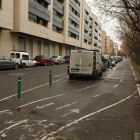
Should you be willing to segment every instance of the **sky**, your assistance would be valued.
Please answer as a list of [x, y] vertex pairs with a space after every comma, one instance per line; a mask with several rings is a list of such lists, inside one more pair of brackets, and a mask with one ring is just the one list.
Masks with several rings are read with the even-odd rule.
[[111, 21], [108, 20], [104, 21], [106, 20], [101, 20], [101, 17], [99, 16], [99, 12], [96, 8], [92, 7], [93, 6], [89, 3], [93, 1], [92, 0], [85, 0], [91, 8], [93, 13], [96, 15], [102, 25], [102, 30], [106, 31], [108, 37], [109, 35], [110, 37], [113, 41], [113, 42], [118, 44], [120, 50], [121, 41], [119, 41], [118, 37], [117, 39], [117, 34], [115, 33], [116, 31], [115, 32], [116, 28], [117, 24], [118, 26], [117, 20], [109, 20]]

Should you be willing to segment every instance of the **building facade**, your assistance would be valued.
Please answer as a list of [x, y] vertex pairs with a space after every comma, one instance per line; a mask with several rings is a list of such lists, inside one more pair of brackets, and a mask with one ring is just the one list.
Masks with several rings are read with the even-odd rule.
[[106, 43], [107, 45], [106, 38], [107, 35], [105, 31], [102, 31], [102, 39], [101, 52], [104, 56], [105, 55], [107, 54], [107, 49], [106, 51], [107, 48]]
[[37, 55], [46, 55], [51, 57], [54, 55], [59, 55], [63, 56], [68, 55], [71, 49], [97, 49], [101, 52], [102, 34], [102, 26], [96, 16], [92, 13], [90, 8], [84, 0], [25, 0], [0, 0], [0, 54], [9, 56], [10, 51], [13, 50], [25, 51], [29, 53], [32, 59]]

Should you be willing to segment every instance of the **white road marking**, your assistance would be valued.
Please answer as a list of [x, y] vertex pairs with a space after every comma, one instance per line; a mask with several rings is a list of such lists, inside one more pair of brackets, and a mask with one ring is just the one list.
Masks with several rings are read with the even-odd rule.
[[84, 119], [94, 115], [108, 109], [117, 105], [127, 100], [133, 96], [138, 92], [136, 90], [134, 93], [126, 98], [125, 98], [122, 100], [113, 104], [99, 110], [95, 112], [91, 113], [76, 120], [68, 124], [67, 125], [60, 128], [56, 131], [54, 131], [49, 134], [48, 134], [41, 139], [42, 140], [46, 140], [46, 138], [49, 138], [47, 137], [55, 134], [61, 131], [70, 126], [78, 123], [78, 122], [83, 120]]
[[[33, 91], [32, 90], [45, 86], [50, 84], [48, 83], [41, 85], [34, 88], [32, 88], [28, 90], [21, 92], [22, 93], [20, 94], [25, 93], [29, 91]], [[2, 99], [0, 99], [0, 102], [15, 96], [17, 96], [17, 94], [13, 94], [13, 95], [6, 97]], [[53, 83], [57, 82], [63, 79], [58, 79], [58, 80], [51, 82]]]
[[119, 81], [122, 82], [122, 79]]
[[97, 94], [99, 95], [96, 95], [93, 97], [97, 97], [101, 95], [102, 94]]
[[78, 102], [73, 102], [75, 103], [68, 104], [64, 106], [56, 108], [55, 110], [58, 110], [66, 107], [77, 103]]
[[67, 113], [61, 116], [62, 117], [68, 116], [68, 115], [72, 114], [72, 112], [68, 112], [70, 113]]
[[123, 79], [123, 74], [122, 77]]
[[8, 112], [6, 111], [11, 111], [9, 110], [3, 110], [5, 111], [0, 111], [0, 115], [2, 113]]
[[118, 84], [113, 87], [115, 88], [120, 84]]
[[43, 109], [48, 106], [53, 105], [55, 103], [51, 103], [41, 106], [36, 106], [36, 108], [41, 109]]
[[137, 84], [137, 89], [140, 97], [140, 84]]
[[18, 108], [19, 108], [30, 105], [31, 104], [32, 104], [46, 100], [58, 97], [63, 96], [66, 94], [62, 94], [60, 95], [54, 96], [46, 98], [40, 99], [42, 100], [37, 100], [33, 102], [28, 103], [17, 107]]
[[4, 133], [4, 131], [6, 131], [20, 124], [27, 122], [29, 120], [24, 120], [22, 121], [8, 127], [3, 130], [0, 131], [0, 134]]
[[93, 85], [85, 88], [83, 88], [75, 91], [80, 91], [93, 87], [97, 85]]
[[60, 117], [64, 117], [69, 115], [73, 113], [79, 113], [79, 109], [71, 109], [70, 112], [63, 115]]

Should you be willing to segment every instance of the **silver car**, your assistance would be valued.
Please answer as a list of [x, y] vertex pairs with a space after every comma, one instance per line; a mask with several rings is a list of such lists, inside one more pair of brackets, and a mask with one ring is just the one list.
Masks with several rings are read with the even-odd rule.
[[61, 56], [53, 56], [52, 59], [54, 62], [55, 63], [60, 64], [62, 64], [60, 63], [65, 64], [65, 59]]

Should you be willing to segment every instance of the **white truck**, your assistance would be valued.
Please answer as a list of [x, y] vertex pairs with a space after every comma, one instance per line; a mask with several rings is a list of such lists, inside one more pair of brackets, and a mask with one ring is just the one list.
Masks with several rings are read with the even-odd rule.
[[70, 79], [73, 79], [73, 76], [87, 76], [94, 77], [94, 79], [97, 79], [97, 75], [102, 75], [103, 71], [103, 68], [102, 55], [99, 51], [95, 50], [81, 50], [77, 49], [79, 50], [71, 50], [71, 51], [68, 63], [68, 72]]

